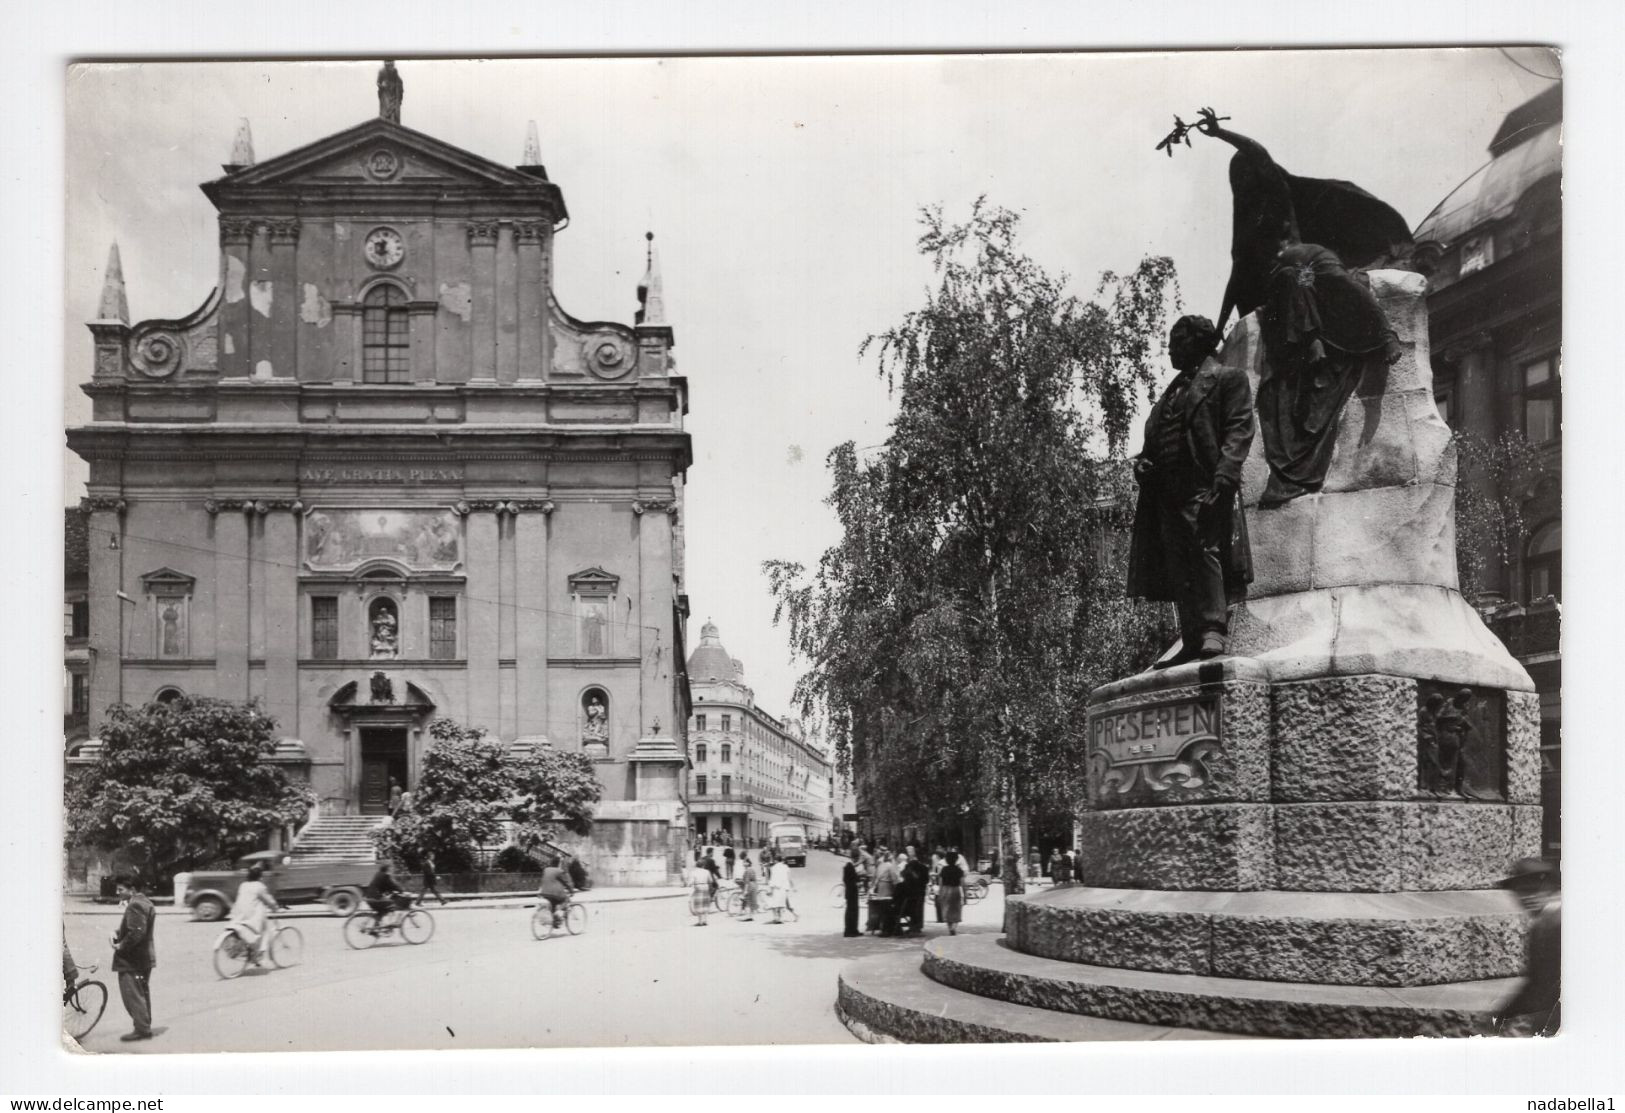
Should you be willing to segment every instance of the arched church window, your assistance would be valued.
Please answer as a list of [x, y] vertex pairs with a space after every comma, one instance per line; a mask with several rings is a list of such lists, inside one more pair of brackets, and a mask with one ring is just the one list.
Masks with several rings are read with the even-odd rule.
[[1533, 602], [1549, 596], [1561, 599], [1561, 522], [1553, 521], [1538, 528], [1531, 537], [1526, 549], [1525, 569], [1526, 601]]
[[386, 596], [382, 596], [372, 601], [368, 609], [368, 641], [371, 658], [393, 658], [400, 655], [400, 633], [399, 610], [394, 600]]
[[607, 694], [602, 688], [592, 687], [583, 692], [581, 699], [581, 740], [583, 752], [590, 757], [609, 757], [609, 738], [608, 725], [609, 699]]
[[154, 697], [154, 702], [162, 704], [171, 704], [183, 698], [184, 694], [179, 688], [171, 686], [161, 689]]
[[410, 346], [409, 319], [406, 296], [398, 287], [386, 284], [372, 289], [363, 299], [363, 381], [369, 383], [410, 383]]

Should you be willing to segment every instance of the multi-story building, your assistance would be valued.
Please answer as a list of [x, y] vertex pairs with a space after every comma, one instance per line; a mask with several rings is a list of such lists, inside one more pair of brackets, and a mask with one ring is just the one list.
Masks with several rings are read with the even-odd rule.
[[731, 656], [721, 643], [717, 626], [707, 621], [686, 668], [694, 700], [689, 732], [691, 764], [688, 801], [695, 838], [704, 843], [722, 836], [757, 844], [767, 837], [770, 824], [783, 821], [802, 821], [813, 839], [826, 837], [832, 832], [831, 763], [823, 747], [795, 720], [781, 720], [757, 706], [741, 662]]
[[90, 680], [89, 631], [88, 518], [78, 507], [64, 510], [64, 740], [67, 753], [71, 755], [89, 736]]
[[[88, 462], [89, 734], [108, 706], [184, 693], [261, 702], [286, 734], [275, 758], [311, 785], [322, 813], [383, 814], [393, 781], [411, 789], [436, 716], [483, 727], [515, 749], [550, 746], [591, 755], [605, 790], [593, 846], [585, 849], [603, 881], [664, 883], [681, 862], [687, 699], [683, 666], [682, 481], [691, 459], [686, 380], [676, 375], [652, 249], [634, 325], [583, 321], [564, 312], [553, 291], [554, 236], [568, 222], [563, 193], [543, 168], [533, 127], [518, 166], [503, 165], [401, 125], [386, 65], [377, 117], [260, 163], [243, 128], [224, 174], [201, 187], [219, 212], [220, 282], [192, 313], [131, 324], [115, 248], [93, 336], [92, 423], [68, 431], [68, 446]], [[94, 741], [75, 760], [97, 760]]]
[[1510, 435], [1535, 447], [1543, 474], [1519, 479], [1519, 490], [1503, 490], [1486, 470], [1464, 465], [1460, 481], [1519, 505], [1524, 530], [1504, 559], [1492, 559], [1476, 603], [1492, 628], [1529, 672], [1540, 692], [1546, 849], [1553, 856], [1560, 851], [1561, 531], [1562, 87], [1556, 85], [1508, 113], [1489, 146], [1490, 160], [1440, 202], [1416, 229], [1416, 264], [1427, 276], [1435, 393], [1441, 415], [1454, 429], [1487, 443]]

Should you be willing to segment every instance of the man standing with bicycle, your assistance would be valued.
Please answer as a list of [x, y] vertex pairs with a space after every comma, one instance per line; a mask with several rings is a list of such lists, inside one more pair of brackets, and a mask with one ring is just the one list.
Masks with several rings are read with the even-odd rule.
[[114, 951], [112, 969], [118, 975], [121, 997], [134, 1029], [120, 1037], [121, 1041], [128, 1042], [151, 1039], [154, 1034], [151, 1024], [150, 975], [155, 963], [154, 933], [156, 910], [142, 890], [138, 879], [133, 875], [123, 875], [117, 881], [118, 893], [126, 902], [121, 924], [111, 940]]

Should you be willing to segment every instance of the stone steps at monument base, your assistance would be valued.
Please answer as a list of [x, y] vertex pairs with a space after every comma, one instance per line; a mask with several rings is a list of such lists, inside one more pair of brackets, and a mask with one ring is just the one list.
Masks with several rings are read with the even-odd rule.
[[911, 950], [870, 956], [848, 964], [839, 975], [836, 1010], [839, 1018], [858, 1038], [871, 1043], [963, 1043], [1072, 1042], [1241, 1039], [1245, 1037], [1224, 1033], [1137, 1023], [1059, 1012], [978, 996], [933, 981], [922, 973], [918, 951]]
[[1471, 1035], [1494, 1007], [1509, 998], [1522, 983], [1518, 977], [1414, 987], [1377, 987], [1264, 981], [1101, 967], [1017, 953], [998, 936], [976, 935], [933, 940], [926, 945], [922, 972], [936, 982], [965, 992], [1022, 1005], [1143, 1024], [1278, 1037], [1354, 1038]]

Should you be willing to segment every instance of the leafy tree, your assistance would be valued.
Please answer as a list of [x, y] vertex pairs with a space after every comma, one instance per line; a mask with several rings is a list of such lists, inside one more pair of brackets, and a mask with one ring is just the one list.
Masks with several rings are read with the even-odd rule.
[[841, 763], [879, 818], [897, 824], [959, 819], [971, 804], [1003, 823], [1007, 891], [1020, 892], [1021, 816], [1041, 800], [1068, 807], [1081, 796], [1083, 715], [1089, 689], [1150, 661], [1166, 610], [1123, 599], [1123, 544], [1130, 502], [1121, 462], [1138, 396], [1153, 388], [1175, 276], [1170, 260], [1148, 257], [1130, 275], [1103, 274], [1094, 301], [1083, 301], [1016, 248], [1017, 215], [978, 201], [965, 224], [947, 224], [937, 208], [923, 211], [919, 249], [933, 260], [937, 281], [924, 306], [866, 343], [899, 403], [889, 437], [877, 454], [862, 459], [850, 442], [830, 452], [831, 504], [842, 526], [842, 539], [825, 552], [811, 578], [800, 564], [770, 560], [765, 567], [794, 651], [808, 662], [796, 694], [804, 714], [825, 716]]
[[485, 730], [442, 718], [429, 723], [431, 741], [426, 750], [410, 810], [372, 834], [382, 854], [415, 863], [432, 851], [441, 870], [469, 869], [476, 849], [507, 840], [509, 822], [516, 824], [515, 841], [525, 852], [533, 852], [550, 842], [560, 827], [582, 834], [590, 832], [593, 809], [602, 793], [590, 760], [581, 754], [544, 751], [518, 759], [510, 758], [502, 742], [489, 738]]
[[1523, 510], [1536, 483], [1548, 473], [1542, 448], [1513, 433], [1490, 439], [1458, 431], [1453, 438], [1458, 460], [1458, 481], [1456, 495], [1456, 550], [1460, 590], [1470, 600], [1501, 585], [1493, 572], [1507, 566], [1520, 552], [1528, 534]]
[[313, 799], [308, 789], [291, 782], [283, 769], [264, 760], [276, 751], [275, 721], [255, 705], [184, 696], [173, 701], [113, 707], [100, 733], [101, 760], [71, 777], [67, 789], [67, 837], [69, 845], [92, 847], [121, 856], [152, 882], [183, 868], [190, 869], [261, 848], [266, 832], [298, 821], [307, 813]]

